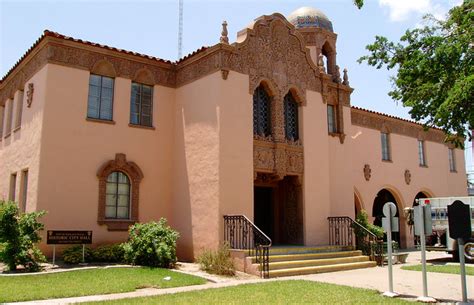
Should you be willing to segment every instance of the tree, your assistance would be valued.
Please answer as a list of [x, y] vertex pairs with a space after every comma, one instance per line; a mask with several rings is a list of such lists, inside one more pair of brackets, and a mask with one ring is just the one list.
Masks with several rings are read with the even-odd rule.
[[28, 213], [19, 213], [18, 207], [17, 203], [0, 201], [0, 241], [3, 245], [0, 249], [0, 260], [7, 264], [9, 270], [16, 270], [18, 265], [22, 265], [27, 271], [36, 271], [40, 269], [39, 263], [45, 261], [45, 257], [35, 245], [42, 240], [38, 233], [45, 227], [42, 223], [38, 222], [38, 218], [44, 215], [45, 211]]
[[465, 0], [462, 5], [452, 8], [449, 12], [446, 20], [436, 20], [431, 14], [424, 17], [426, 23], [424, 27], [406, 31], [397, 43], [389, 41], [386, 37], [376, 36], [374, 43], [365, 47], [370, 54], [359, 58], [358, 63], [366, 61], [370, 65], [379, 69], [385, 66], [389, 70], [398, 68], [396, 76], [392, 77], [393, 90], [388, 95], [397, 101], [401, 101], [404, 106], [411, 107], [410, 114], [413, 119], [424, 123], [426, 127], [436, 126], [442, 128], [448, 135], [447, 140], [459, 146], [463, 146], [462, 137], [472, 138], [471, 130], [474, 126], [474, 26], [474, 0]]

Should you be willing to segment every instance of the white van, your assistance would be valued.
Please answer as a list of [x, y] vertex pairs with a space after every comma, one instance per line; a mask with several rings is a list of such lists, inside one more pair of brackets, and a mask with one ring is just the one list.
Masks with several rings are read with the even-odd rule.
[[419, 204], [423, 203], [431, 206], [431, 213], [433, 233], [432, 237], [427, 240], [427, 245], [426, 249], [429, 251], [446, 251], [452, 254], [454, 259], [458, 260], [459, 258], [457, 241], [449, 237], [448, 214], [448, 206], [455, 201], [459, 200], [465, 204], [470, 205], [471, 211], [471, 226], [472, 236], [470, 242], [474, 242], [474, 197], [442, 197], [438, 198], [428, 198], [418, 199]]

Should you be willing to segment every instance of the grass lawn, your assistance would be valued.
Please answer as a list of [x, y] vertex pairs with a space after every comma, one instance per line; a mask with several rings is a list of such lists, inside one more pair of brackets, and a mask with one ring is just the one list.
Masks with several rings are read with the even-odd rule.
[[247, 304], [313, 304], [317, 303], [330, 304], [346, 303], [367, 304], [406, 304], [410, 302], [403, 300], [386, 298], [380, 295], [377, 291], [330, 284], [299, 280], [290, 280], [286, 281], [275, 281], [256, 284], [248, 284], [231, 287], [211, 289], [150, 297], [127, 299], [111, 301], [87, 303], [91, 304], [168, 304]]
[[[205, 279], [176, 272], [167, 269], [151, 268], [108, 268], [106, 269], [94, 269], [73, 271], [40, 275], [8, 276], [0, 276], [0, 303], [7, 302], [33, 300], [102, 294], [129, 292], [139, 288], [152, 287], [165, 288], [203, 284], [207, 281]], [[171, 280], [166, 281], [162, 278], [171, 276]]]
[[[452, 274], [460, 274], [460, 266], [458, 265], [427, 265], [427, 272], [447, 273]], [[400, 268], [404, 270], [421, 271], [422, 269], [422, 265], [421, 264], [419, 265], [407, 266], [403, 266]], [[466, 266], [466, 274], [469, 275], [474, 275], [474, 267], [468, 266]]]

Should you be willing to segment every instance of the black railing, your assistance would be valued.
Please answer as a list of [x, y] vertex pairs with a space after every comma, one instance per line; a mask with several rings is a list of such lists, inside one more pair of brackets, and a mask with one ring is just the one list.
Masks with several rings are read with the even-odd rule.
[[329, 241], [330, 245], [349, 246], [356, 246], [356, 249], [361, 250], [363, 254], [369, 256], [370, 260], [375, 261], [381, 266], [383, 262], [383, 240], [379, 239], [376, 235], [360, 224], [349, 217], [345, 216], [341, 216], [339, 217], [328, 217], [329, 225]]
[[250, 255], [255, 255], [256, 261], [259, 265], [262, 278], [269, 278], [269, 249], [272, 244], [272, 240], [244, 215], [224, 215], [224, 239], [229, 245], [231, 249], [239, 249], [248, 250]]

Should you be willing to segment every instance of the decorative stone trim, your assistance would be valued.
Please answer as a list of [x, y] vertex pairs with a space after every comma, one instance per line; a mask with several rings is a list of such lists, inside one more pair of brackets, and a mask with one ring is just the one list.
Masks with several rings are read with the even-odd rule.
[[[128, 227], [138, 221], [139, 217], [138, 213], [139, 209], [139, 189], [140, 183], [143, 178], [143, 174], [140, 168], [133, 162], [126, 160], [126, 155], [121, 153], [116, 153], [115, 160], [111, 160], [102, 165], [97, 174], [99, 181], [99, 193], [98, 216], [98, 223], [101, 225], [106, 225], [109, 231], [123, 231], [128, 230]], [[130, 219], [108, 219], [105, 217], [106, 195], [106, 182], [109, 175], [115, 171], [120, 171], [124, 173], [129, 177], [131, 185], [131, 208]]]
[[274, 177], [274, 179], [279, 180], [283, 179], [286, 175], [297, 176], [302, 176], [304, 170], [303, 147], [298, 145], [285, 143], [279, 143], [255, 140], [254, 141], [254, 177], [256, 178], [258, 173], [267, 173]]
[[28, 85], [27, 94], [27, 99], [26, 104], [27, 102], [27, 107], [30, 108], [33, 101], [34, 88], [34, 84], [33, 83], [29, 83]]
[[405, 170], [404, 175], [405, 181], [408, 186], [411, 182], [411, 174], [409, 170], [407, 170], [409, 169]]
[[128, 126], [130, 127], [144, 129], [153, 130], [157, 129], [153, 126], [148, 126], [136, 124], [129, 123]]
[[116, 123], [115, 121], [111, 120], [107, 120], [91, 118], [86, 118], [86, 121], [97, 123], [101, 123], [106, 124], [115, 125]]
[[435, 129], [429, 129], [428, 131], [424, 131], [421, 125], [396, 118], [394, 118], [363, 110], [351, 108], [351, 116], [352, 124], [355, 125], [380, 131], [388, 131], [391, 133], [410, 137], [418, 139], [422, 133], [425, 140], [426, 141], [441, 143], [445, 144], [445, 134], [443, 131]]
[[364, 177], [366, 181], [369, 181], [371, 177], [371, 169], [369, 164], [365, 164], [363, 169]]

